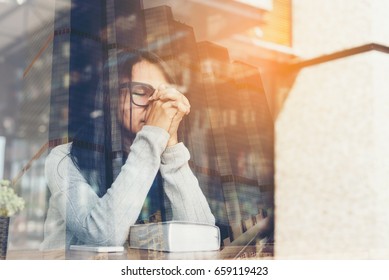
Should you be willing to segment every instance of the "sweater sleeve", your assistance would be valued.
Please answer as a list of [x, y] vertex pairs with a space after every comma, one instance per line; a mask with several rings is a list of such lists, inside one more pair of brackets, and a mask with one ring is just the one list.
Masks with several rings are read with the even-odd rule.
[[162, 155], [161, 160], [161, 173], [164, 180], [164, 189], [172, 205], [173, 216], [173, 220], [197, 222], [206, 223], [214, 225], [215, 223], [215, 219], [212, 213], [205, 197], [200, 187], [197, 179], [192, 172], [189, 166], [188, 162], [190, 155], [188, 150], [182, 142], [166, 149]]
[[53, 150], [46, 161], [46, 175], [52, 195], [52, 199], [66, 224], [66, 230], [74, 234], [77, 239], [85, 244], [106, 245], [123, 245], [128, 235], [129, 226], [135, 223], [145, 199], [160, 166], [160, 159], [169, 138], [169, 134], [161, 128], [149, 126], [144, 126], [137, 135], [131, 147], [130, 153], [117, 178], [104, 196], [99, 198], [72, 162], [71, 158], [67, 156], [60, 158]]

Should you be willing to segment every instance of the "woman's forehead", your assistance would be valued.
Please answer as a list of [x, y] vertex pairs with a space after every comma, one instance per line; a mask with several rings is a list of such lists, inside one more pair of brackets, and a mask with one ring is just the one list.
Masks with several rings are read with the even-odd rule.
[[161, 84], [163, 83], [167, 83], [167, 81], [161, 69], [156, 65], [144, 60], [142, 60], [134, 65], [132, 69], [132, 81], [147, 83], [151, 85], [156, 88]]

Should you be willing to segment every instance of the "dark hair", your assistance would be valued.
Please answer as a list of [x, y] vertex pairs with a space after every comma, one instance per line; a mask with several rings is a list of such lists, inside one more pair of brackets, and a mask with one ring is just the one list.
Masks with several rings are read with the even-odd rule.
[[[98, 88], [95, 95], [94, 107], [90, 118], [86, 124], [81, 127], [74, 137], [70, 152], [70, 156], [74, 164], [80, 171], [88, 183], [100, 197], [104, 195], [117, 176], [125, 160], [122, 143], [123, 131], [122, 125], [116, 120], [116, 114], [118, 109], [118, 81], [125, 77], [132, 79], [130, 76], [134, 65], [142, 61], [147, 61], [157, 66], [163, 73], [168, 83], [174, 84], [174, 79], [171, 75], [168, 65], [156, 55], [152, 53], [143, 51], [135, 51], [127, 52], [123, 51], [117, 54], [116, 59], [111, 59], [104, 65], [103, 76], [100, 80]], [[116, 85], [112, 87], [112, 80]], [[124, 136], [129, 137], [129, 133]]]

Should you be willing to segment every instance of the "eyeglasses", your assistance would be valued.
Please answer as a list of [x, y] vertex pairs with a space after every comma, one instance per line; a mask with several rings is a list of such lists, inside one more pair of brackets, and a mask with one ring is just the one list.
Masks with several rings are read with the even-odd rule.
[[126, 94], [130, 93], [131, 97], [131, 102], [136, 105], [142, 107], [147, 107], [149, 103], [149, 99], [154, 93], [156, 89], [152, 86], [148, 84], [144, 83], [136, 82], [127, 82], [119, 85], [120, 92], [124, 94], [125, 93]]

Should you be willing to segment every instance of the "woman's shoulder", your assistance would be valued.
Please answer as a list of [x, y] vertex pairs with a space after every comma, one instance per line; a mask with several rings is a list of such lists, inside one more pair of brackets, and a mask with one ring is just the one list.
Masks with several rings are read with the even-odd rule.
[[50, 151], [49, 156], [50, 157], [64, 156], [69, 155], [71, 147], [71, 143], [67, 143], [63, 144], [56, 146]]
[[48, 170], [52, 170], [53, 168], [57, 168], [58, 165], [70, 156], [71, 143], [65, 143], [67, 144], [62, 144], [55, 147], [50, 151], [45, 161], [46, 169]]
[[58, 180], [62, 178], [66, 178], [66, 174], [60, 174], [68, 170], [62, 165], [67, 164], [71, 146], [71, 142], [66, 144], [59, 145], [51, 149], [45, 161], [45, 174], [48, 185], [52, 193], [54, 193], [62, 187], [58, 184]]

